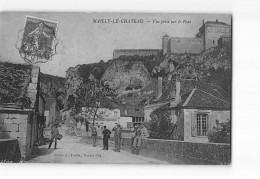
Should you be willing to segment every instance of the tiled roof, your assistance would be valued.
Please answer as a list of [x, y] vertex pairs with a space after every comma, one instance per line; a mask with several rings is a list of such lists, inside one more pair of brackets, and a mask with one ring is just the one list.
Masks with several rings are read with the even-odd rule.
[[176, 106], [183, 106], [186, 101], [190, 96], [192, 92], [192, 90], [186, 93], [181, 96], [181, 102]]
[[28, 108], [32, 108], [36, 99], [36, 96], [37, 82], [34, 81], [32, 84], [32, 80], [33, 72], [36, 76], [38, 80], [39, 67], [33, 67], [32, 65], [20, 64], [15, 64], [4, 62], [0, 62], [0, 106], [7, 106]]
[[190, 93], [190, 95], [192, 95], [186, 105], [184, 106], [183, 102], [186, 101], [187, 97], [186, 99], [182, 99], [182, 102], [177, 105], [179, 107], [183, 107], [200, 108], [205, 108], [222, 109], [230, 109], [231, 107], [231, 103], [226, 100], [224, 100], [215, 96], [200, 89], [195, 89], [194, 93]]
[[213, 83], [207, 83], [202, 81], [198, 81], [196, 86], [197, 86], [198, 89], [202, 90], [207, 93], [211, 94], [223, 100], [230, 102], [231, 100], [230, 95], [218, 85]]
[[[189, 107], [198, 108], [202, 107], [209, 108], [219, 108], [230, 109], [230, 97], [222, 88], [215, 84], [211, 83], [207, 83], [203, 81], [189, 80], [180, 80], [181, 84], [181, 89], [180, 94], [182, 99], [177, 106], [178, 107]], [[168, 84], [163, 87], [163, 93], [159, 99], [160, 100], [154, 100], [154, 98], [151, 100], [149, 104], [154, 104], [162, 102], [169, 102], [174, 100], [175, 96], [176, 87], [175, 84], [175, 80], [171, 80]]]
[[[155, 100], [154, 98], [148, 103], [150, 104], [154, 104], [160, 102], [164, 102], [172, 100], [175, 98], [176, 85], [175, 84], [175, 79], [170, 80], [167, 84], [163, 86], [162, 93], [162, 94], [158, 100]], [[181, 88], [180, 94], [181, 96], [192, 90], [196, 85], [196, 81], [194, 80], [180, 80]]]

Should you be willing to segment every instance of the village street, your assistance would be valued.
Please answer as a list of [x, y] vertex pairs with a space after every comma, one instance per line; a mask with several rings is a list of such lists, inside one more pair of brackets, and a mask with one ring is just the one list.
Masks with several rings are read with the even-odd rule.
[[109, 151], [102, 150], [101, 146], [93, 147], [92, 145], [86, 144], [81, 142], [81, 137], [72, 136], [65, 133], [66, 127], [60, 127], [59, 130], [63, 136], [62, 140], [58, 141], [57, 149], [54, 149], [54, 142], [52, 145], [51, 149], [48, 149], [48, 145], [39, 146], [34, 153], [33, 158], [26, 162], [31, 163], [75, 163], [82, 164], [80, 163], [91, 164], [169, 164], [169, 163], [146, 157], [134, 155], [128, 152], [121, 150], [121, 152], [113, 152], [114, 146], [109, 146]]

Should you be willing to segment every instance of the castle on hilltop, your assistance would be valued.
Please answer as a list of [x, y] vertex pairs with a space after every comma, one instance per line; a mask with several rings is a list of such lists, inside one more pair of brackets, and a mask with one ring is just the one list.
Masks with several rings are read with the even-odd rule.
[[115, 49], [113, 53], [113, 58], [117, 58], [121, 56], [133, 56], [137, 55], [140, 56], [144, 56], [157, 55], [161, 53], [164, 55], [168, 53], [190, 53], [197, 54], [212, 47], [213, 47], [231, 40], [231, 30], [232, 32], [231, 26], [223, 22], [219, 22], [218, 20], [214, 21], [207, 21], [205, 24], [203, 19], [202, 25], [199, 29], [198, 33], [193, 37], [169, 37], [166, 33], [162, 38], [162, 49]]

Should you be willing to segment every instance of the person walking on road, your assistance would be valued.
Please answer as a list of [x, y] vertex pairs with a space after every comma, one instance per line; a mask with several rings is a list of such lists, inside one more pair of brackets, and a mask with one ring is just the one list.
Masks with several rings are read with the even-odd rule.
[[114, 133], [115, 145], [115, 152], [120, 152], [121, 146], [122, 133], [122, 129], [120, 125], [121, 124], [116, 124], [116, 125], [113, 129]]
[[134, 153], [138, 155], [139, 153], [139, 151], [141, 147], [142, 139], [149, 137], [149, 135], [147, 131], [147, 129], [144, 125], [143, 122], [139, 127], [136, 132], [136, 136], [135, 136], [133, 144], [133, 148], [135, 152]]
[[53, 142], [53, 140], [55, 140], [54, 149], [57, 149], [57, 140], [59, 133], [58, 128], [58, 124], [54, 124], [51, 130], [51, 137], [49, 145], [48, 149], [49, 148], [50, 149]]
[[85, 120], [86, 133], [87, 131], [88, 133], [89, 127], [90, 122], [87, 120]]
[[97, 130], [95, 126], [92, 128], [92, 135], [93, 143], [93, 147], [96, 147], [97, 145]]
[[111, 132], [105, 127], [107, 126], [104, 126], [104, 129], [102, 133], [103, 135], [103, 149], [101, 150], [108, 150], [108, 140], [110, 137]]

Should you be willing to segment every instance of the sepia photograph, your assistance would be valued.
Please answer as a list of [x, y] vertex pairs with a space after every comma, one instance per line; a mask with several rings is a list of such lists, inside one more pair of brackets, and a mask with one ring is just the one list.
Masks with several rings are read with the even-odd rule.
[[232, 162], [232, 89], [232, 13], [141, 13], [91, 12], [1, 11], [0, 16], [0, 163], [48, 163], [71, 164], [137, 164], [160, 165], [221, 165], [230, 166]]

